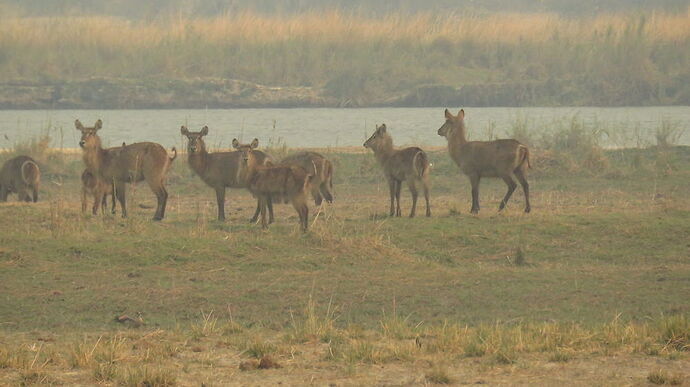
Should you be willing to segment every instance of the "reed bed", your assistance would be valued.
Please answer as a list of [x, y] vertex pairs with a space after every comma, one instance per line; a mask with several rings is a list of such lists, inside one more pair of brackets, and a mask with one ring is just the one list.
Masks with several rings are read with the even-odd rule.
[[[206, 78], [231, 78], [278, 86], [323, 86], [326, 96], [349, 98], [384, 95], [389, 97], [418, 86], [432, 84], [451, 85], [506, 83], [508, 91], [514, 82], [538, 81], [567, 82], [568, 87], [547, 85], [538, 93], [552, 93], [544, 97], [567, 96], [566, 103], [612, 104], [663, 103], [683, 103], [689, 94], [679, 82], [690, 67], [690, 13], [607, 14], [591, 17], [567, 18], [553, 14], [437, 15], [390, 15], [375, 19], [335, 12], [302, 14], [290, 16], [265, 16], [246, 12], [211, 18], [164, 18], [151, 21], [136, 21], [104, 16], [5, 18], [0, 25], [0, 73], [5, 79], [69, 80], [96, 77], [189, 79]], [[548, 104], [549, 98], [530, 103]]]

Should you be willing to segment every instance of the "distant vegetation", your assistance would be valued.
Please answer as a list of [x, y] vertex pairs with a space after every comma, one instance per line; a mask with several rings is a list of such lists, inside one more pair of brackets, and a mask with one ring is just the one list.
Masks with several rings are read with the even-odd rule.
[[[226, 91], [218, 79], [236, 79], [260, 85], [309, 88], [317, 97], [296, 104], [353, 106], [526, 105], [592, 105], [601, 106], [690, 104], [690, 11], [678, 13], [629, 13], [570, 18], [549, 14], [503, 14], [483, 16], [446, 15], [438, 17], [425, 14], [384, 16], [379, 18], [362, 18], [336, 12], [275, 16], [244, 13], [208, 18], [173, 18], [139, 21], [104, 16], [76, 17], [26, 17], [4, 18], [0, 24], [0, 76], [4, 84], [59, 85], [66, 91], [70, 83], [97, 78], [116, 84], [134, 82], [150, 92], [152, 81], [161, 94], [176, 94], [176, 104], [188, 98], [198, 101], [200, 92], [205, 92], [210, 100]], [[123, 88], [113, 87], [103, 105], [119, 108], [128, 97]], [[91, 84], [82, 91], [71, 91], [76, 106], [95, 92]], [[59, 104], [60, 88], [31, 98]], [[178, 81], [207, 80], [203, 85]], [[0, 94], [13, 93], [5, 87]]]

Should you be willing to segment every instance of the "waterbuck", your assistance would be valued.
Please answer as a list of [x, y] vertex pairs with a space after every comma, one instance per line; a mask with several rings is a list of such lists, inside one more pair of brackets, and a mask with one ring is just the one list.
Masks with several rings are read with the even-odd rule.
[[445, 113], [446, 122], [438, 129], [438, 135], [446, 138], [448, 143], [448, 150], [451, 157], [469, 179], [471, 184], [472, 196], [472, 202], [471, 213], [479, 213], [479, 185], [481, 177], [501, 177], [508, 186], [508, 190], [499, 207], [499, 211], [505, 208], [507, 203], [517, 186], [512, 176], [516, 177], [522, 186], [526, 201], [525, 213], [529, 213], [531, 209], [529, 199], [529, 185], [525, 177], [527, 168], [530, 168], [528, 147], [513, 139], [503, 139], [491, 141], [467, 141], [464, 119], [464, 109], [460, 110], [457, 116], [453, 116], [446, 108]]
[[93, 201], [92, 212], [95, 215], [99, 206], [101, 207], [101, 212], [104, 213], [107, 206], [107, 198], [110, 194], [112, 198], [112, 206], [111, 213], [115, 215], [116, 205], [115, 196], [113, 190], [113, 184], [105, 181], [97, 177], [87, 169], [84, 170], [81, 176], [82, 186], [81, 196], [82, 213], [86, 212], [88, 196], [93, 197], [94, 203]]
[[[98, 206], [99, 208], [100, 205], [102, 214], [104, 214], [107, 204], [107, 197], [111, 195], [112, 204], [111, 213], [115, 215], [116, 209], [116, 201], [112, 182], [107, 182], [99, 178], [87, 169], [84, 170], [81, 176], [82, 188], [82, 196], [81, 201], [83, 214], [86, 210], [87, 206], [87, 199], [89, 196], [93, 197], [94, 201], [92, 208], [93, 215], [96, 215]], [[124, 141], [120, 147], [109, 148], [105, 150], [108, 152], [119, 152], [127, 145]]]
[[248, 189], [259, 201], [262, 228], [267, 228], [266, 215], [266, 210], [272, 199], [278, 201], [291, 202], [298, 214], [301, 231], [307, 232], [308, 227], [308, 217], [307, 192], [311, 189], [310, 185], [313, 175], [309, 174], [304, 168], [296, 165], [281, 165], [275, 166], [269, 162], [264, 165], [259, 164], [254, 150], [258, 145], [258, 139], [254, 139], [251, 144], [239, 144], [238, 140], [233, 140], [233, 144], [242, 154], [243, 167], [247, 170]]
[[79, 144], [83, 151], [83, 159], [87, 169], [101, 180], [113, 183], [115, 194], [120, 204], [123, 218], [127, 216], [125, 193], [125, 184], [137, 182], [145, 180], [157, 198], [157, 207], [153, 220], [159, 221], [164, 218], [168, 195], [165, 185], [165, 178], [170, 166], [176, 155], [176, 151], [173, 147], [174, 157], [169, 157], [167, 151], [160, 144], [149, 142], [136, 143], [124, 146], [119, 152], [111, 152], [102, 148], [100, 139], [97, 133], [102, 127], [102, 122], [99, 118], [93, 127], [84, 127], [79, 120], [75, 120], [75, 126], [82, 134]]
[[[186, 126], [181, 126], [181, 134], [188, 138], [188, 162], [191, 168], [204, 182], [215, 190], [218, 210], [218, 220], [225, 220], [224, 208], [226, 188], [247, 188], [247, 170], [242, 167], [242, 153], [237, 151], [231, 152], [220, 152], [208, 153], [202, 138], [208, 134], [209, 129], [206, 125], [198, 132], [190, 132]], [[257, 162], [261, 165], [270, 160], [269, 156], [260, 151], [254, 151]], [[257, 221], [260, 211], [259, 203], [257, 199], [257, 207], [254, 215], [251, 220], [252, 224]], [[270, 221], [273, 222], [273, 213], [272, 204], [269, 202]], [[233, 140], [233, 147], [237, 149], [239, 144], [238, 140]]]
[[6, 161], [0, 171], [0, 201], [3, 202], [7, 201], [8, 194], [13, 193], [17, 193], [19, 201], [38, 202], [38, 191], [40, 184], [41, 173], [37, 163], [30, 156], [21, 155]]
[[385, 177], [389, 185], [390, 199], [390, 216], [401, 216], [400, 199], [401, 183], [406, 181], [412, 196], [412, 207], [409, 217], [415, 217], [418, 194], [417, 185], [421, 183], [426, 203], [426, 217], [431, 216], [429, 197], [429, 173], [430, 165], [427, 155], [420, 147], [410, 147], [398, 150], [394, 149], [392, 137], [387, 132], [386, 125], [376, 126], [376, 130], [364, 144], [364, 147], [372, 149], [376, 158], [384, 170]]
[[332, 190], [333, 186], [332, 182], [334, 169], [331, 161], [320, 154], [315, 152], [305, 151], [288, 156], [279, 163], [285, 165], [296, 165], [305, 169], [309, 174], [313, 175], [311, 186], [311, 193], [316, 205], [321, 205], [323, 198], [329, 203], [333, 202]]

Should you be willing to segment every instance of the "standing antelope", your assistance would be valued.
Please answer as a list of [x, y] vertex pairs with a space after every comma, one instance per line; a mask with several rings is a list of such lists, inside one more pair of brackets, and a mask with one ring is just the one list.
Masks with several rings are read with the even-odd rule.
[[309, 174], [313, 175], [311, 186], [311, 193], [316, 205], [320, 206], [324, 198], [328, 203], [332, 203], [333, 199], [332, 191], [333, 185], [332, 181], [333, 177], [333, 166], [331, 162], [319, 153], [306, 151], [291, 155], [281, 160], [280, 164], [287, 165], [296, 165], [305, 169]]
[[[225, 220], [224, 207], [226, 188], [247, 188], [247, 171], [241, 166], [242, 156], [241, 152], [220, 152], [208, 153], [202, 138], [208, 134], [209, 129], [206, 125], [198, 132], [190, 132], [186, 126], [181, 126], [181, 134], [188, 138], [188, 162], [191, 168], [204, 182], [215, 190], [218, 210], [218, 220]], [[261, 151], [255, 151], [258, 163], [263, 164], [271, 158]], [[257, 200], [257, 207], [254, 215], [250, 222], [256, 222], [261, 211]], [[270, 222], [273, 222], [273, 212], [272, 203], [269, 203], [270, 217]], [[233, 147], [237, 149], [236, 143], [239, 144], [237, 140], [233, 140]]]
[[[149, 142], [136, 143], [125, 146], [118, 152], [111, 152], [102, 148], [100, 139], [97, 133], [102, 127], [102, 122], [99, 118], [93, 127], [84, 127], [79, 120], [75, 120], [75, 128], [83, 133], [79, 144], [83, 151], [83, 159], [88, 170], [100, 179], [114, 184], [114, 190], [121, 207], [122, 217], [127, 217], [125, 193], [125, 184], [146, 180], [157, 199], [157, 207], [153, 220], [159, 221], [164, 218], [168, 195], [165, 185], [165, 178], [171, 164], [177, 154], [175, 148], [173, 157], [169, 157], [167, 151], [160, 144]], [[101, 200], [100, 196], [97, 201]]]
[[232, 145], [242, 153], [243, 166], [247, 171], [248, 190], [259, 200], [262, 227], [267, 229], [266, 212], [271, 200], [291, 202], [298, 214], [300, 226], [305, 233], [308, 228], [308, 217], [307, 192], [311, 189], [310, 185], [313, 175], [309, 174], [304, 168], [296, 165], [282, 165], [274, 166], [269, 162], [264, 165], [260, 165], [254, 150], [258, 145], [258, 139], [254, 139], [251, 144], [240, 144], [235, 138]]
[[41, 174], [37, 163], [29, 156], [22, 155], [13, 158], [4, 163], [0, 171], [0, 202], [6, 202], [9, 193], [17, 193], [19, 200], [28, 202], [32, 201], [37, 203], [38, 197], [38, 190], [40, 183]]
[[[87, 200], [88, 196], [92, 196], [94, 200], [92, 211], [94, 215], [96, 215], [98, 206], [102, 207], [100, 212], [104, 215], [107, 204], [107, 198], [110, 194], [112, 202], [111, 213], [115, 215], [116, 209], [116, 200], [112, 181], [108, 182], [100, 179], [86, 168], [81, 175], [82, 187], [82, 198], [81, 202], [82, 206], [82, 213], [86, 212], [87, 204]], [[109, 148], [105, 150], [108, 152], [119, 152], [127, 145], [124, 141], [120, 147]], [[98, 202], [99, 198], [102, 202]]]
[[417, 184], [421, 184], [426, 202], [426, 217], [431, 216], [429, 200], [429, 173], [430, 165], [426, 153], [419, 147], [410, 147], [398, 150], [394, 149], [392, 138], [387, 132], [386, 125], [376, 126], [376, 130], [364, 144], [364, 147], [372, 149], [376, 158], [382, 167], [389, 185], [390, 197], [390, 216], [401, 216], [400, 199], [401, 183], [406, 181], [412, 196], [412, 207], [409, 217], [415, 217], [416, 207], [418, 195]]
[[82, 208], [82, 213], [86, 212], [88, 196], [92, 196], [94, 200], [92, 208], [93, 215], [95, 215], [99, 206], [101, 207], [101, 212], [104, 213], [107, 206], [107, 198], [109, 194], [112, 198], [112, 206], [111, 213], [115, 214], [116, 206], [115, 195], [113, 191], [113, 185], [97, 177], [87, 169], [84, 170], [81, 176], [82, 186], [82, 196], [81, 200]]
[[499, 211], [504, 209], [507, 203], [517, 186], [511, 175], [516, 177], [522, 186], [526, 201], [525, 213], [529, 213], [531, 209], [529, 199], [529, 185], [526, 179], [526, 170], [530, 167], [528, 147], [513, 139], [503, 139], [491, 141], [467, 141], [464, 119], [464, 109], [460, 110], [457, 116], [453, 116], [446, 108], [445, 113], [446, 122], [438, 129], [438, 135], [446, 138], [448, 143], [448, 150], [451, 157], [469, 179], [472, 187], [472, 202], [471, 213], [479, 213], [479, 182], [482, 177], [501, 177], [508, 186], [508, 190], [499, 207]]

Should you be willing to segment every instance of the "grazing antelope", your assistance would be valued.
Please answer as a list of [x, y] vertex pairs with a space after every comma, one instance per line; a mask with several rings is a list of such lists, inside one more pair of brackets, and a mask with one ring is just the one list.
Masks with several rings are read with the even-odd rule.
[[328, 203], [332, 203], [333, 199], [332, 191], [333, 185], [332, 181], [334, 168], [331, 162], [319, 153], [306, 151], [291, 155], [281, 160], [280, 164], [285, 165], [296, 165], [302, 167], [310, 174], [314, 176], [311, 183], [311, 193], [316, 205], [320, 206], [324, 198]]
[[310, 185], [312, 177], [304, 168], [296, 165], [281, 165], [275, 166], [269, 162], [264, 165], [259, 164], [254, 150], [258, 145], [258, 139], [254, 139], [251, 144], [240, 144], [235, 138], [232, 145], [242, 153], [243, 166], [247, 171], [248, 190], [259, 200], [262, 227], [267, 229], [266, 210], [271, 199], [278, 201], [291, 202], [298, 214], [301, 230], [306, 232], [308, 228], [308, 217], [307, 192], [311, 189]]
[[30, 156], [21, 155], [6, 161], [0, 171], [0, 202], [6, 202], [9, 193], [17, 193], [18, 200], [28, 202], [32, 201], [37, 203], [38, 197], [38, 191], [40, 184], [41, 173], [37, 163]]
[[430, 165], [426, 153], [418, 147], [410, 147], [398, 150], [394, 149], [392, 138], [387, 132], [386, 125], [376, 126], [376, 130], [364, 144], [364, 147], [372, 149], [376, 158], [384, 170], [384, 174], [389, 185], [390, 197], [390, 216], [401, 216], [400, 199], [401, 183], [406, 181], [412, 196], [412, 207], [409, 217], [415, 217], [418, 194], [417, 185], [421, 183], [426, 203], [426, 217], [431, 216], [429, 197], [429, 173]]
[[448, 143], [448, 150], [451, 157], [469, 179], [471, 184], [472, 196], [472, 202], [471, 213], [479, 213], [479, 182], [482, 177], [501, 177], [508, 186], [508, 190], [499, 207], [499, 211], [504, 209], [507, 203], [517, 186], [512, 176], [516, 177], [522, 186], [526, 201], [525, 213], [529, 213], [531, 209], [529, 199], [529, 185], [525, 177], [527, 168], [530, 168], [528, 147], [513, 139], [503, 139], [491, 141], [466, 141], [465, 114], [462, 108], [457, 116], [453, 116], [446, 108], [445, 113], [446, 122], [438, 129], [438, 135], [446, 138]]
[[[218, 210], [218, 220], [225, 220], [224, 207], [226, 187], [233, 188], [247, 188], [247, 170], [242, 167], [242, 153], [237, 151], [233, 152], [220, 152], [208, 153], [202, 138], [208, 134], [209, 129], [206, 125], [198, 132], [190, 132], [186, 126], [181, 126], [181, 134], [188, 138], [188, 162], [191, 168], [204, 182], [215, 190]], [[257, 162], [262, 165], [270, 160], [269, 156], [260, 151], [254, 151]], [[260, 211], [260, 207], [257, 199], [257, 207], [254, 215], [250, 221], [253, 223], [257, 221]], [[269, 200], [270, 222], [273, 222], [273, 207]], [[233, 140], [233, 147], [238, 148]]]
[[[82, 198], [81, 202], [82, 206], [82, 213], [86, 212], [87, 204], [87, 200], [88, 196], [92, 196], [94, 200], [92, 211], [94, 215], [95, 215], [100, 204], [102, 214], [104, 214], [107, 206], [107, 198], [109, 194], [111, 196], [112, 204], [111, 213], [115, 215], [116, 209], [116, 201], [112, 182], [107, 182], [100, 179], [89, 171], [89, 170], [85, 168], [81, 176], [82, 186]], [[106, 151], [111, 152], [117, 152], [122, 150], [126, 145], [124, 141], [121, 147], [108, 148]], [[101, 203], [98, 202], [99, 198], [102, 198]]]
[[[75, 120], [75, 126], [82, 134], [79, 144], [83, 151], [83, 159], [88, 170], [100, 179], [114, 184], [114, 192], [121, 206], [122, 218], [127, 216], [125, 192], [125, 184], [137, 182], [145, 180], [157, 198], [157, 207], [153, 220], [159, 221], [164, 218], [168, 195], [165, 185], [165, 178], [171, 164], [177, 154], [175, 147], [173, 157], [169, 157], [167, 151], [160, 144], [149, 142], [136, 143], [124, 146], [119, 152], [111, 152], [102, 148], [100, 139], [97, 133], [102, 127], [102, 122], [99, 118], [93, 127], [84, 127], [79, 120]], [[97, 198], [98, 203], [103, 199]]]

